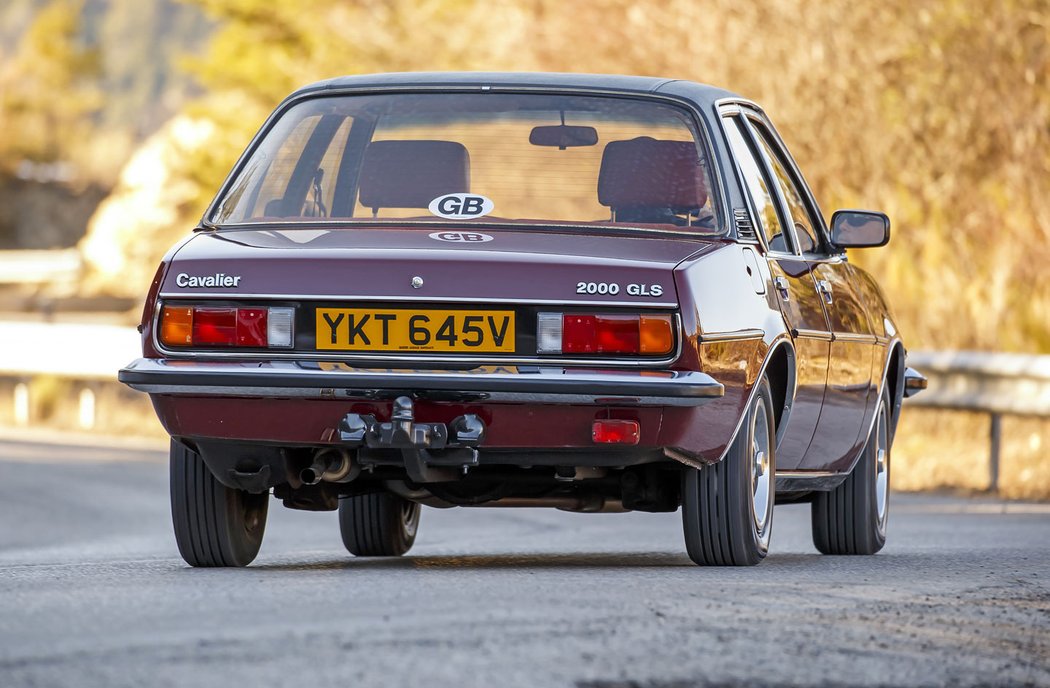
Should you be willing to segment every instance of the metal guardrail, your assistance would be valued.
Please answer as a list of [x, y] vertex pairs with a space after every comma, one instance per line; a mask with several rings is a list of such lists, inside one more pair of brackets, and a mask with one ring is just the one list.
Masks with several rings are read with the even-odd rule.
[[[990, 415], [989, 485], [991, 490], [997, 490], [1001, 455], [1003, 415], [1050, 418], [1050, 355], [1043, 356], [961, 351], [929, 352], [918, 351], [909, 353], [908, 365], [923, 373], [928, 379], [927, 389], [905, 401], [910, 407], [980, 412]], [[13, 380], [15, 421], [19, 424], [29, 424], [29, 382], [33, 377], [48, 376], [71, 379], [82, 382], [80, 398], [80, 426], [88, 430], [93, 423], [95, 399], [92, 386], [115, 381], [117, 370], [140, 355], [140, 338], [135, 328], [108, 325], [60, 324], [29, 322], [0, 322], [0, 378]]]
[[1045, 418], [1050, 417], [1050, 355], [1032, 355], [963, 351], [945, 352], [911, 352], [907, 363], [923, 373], [928, 379], [928, 389], [906, 401], [909, 406], [948, 410], [981, 412], [989, 414], [989, 491], [998, 490], [1002, 440], [1002, 416], [1007, 415]]
[[78, 250], [74, 248], [59, 250], [8, 250], [0, 251], [0, 285], [72, 284], [79, 278], [82, 268], [82, 259]]

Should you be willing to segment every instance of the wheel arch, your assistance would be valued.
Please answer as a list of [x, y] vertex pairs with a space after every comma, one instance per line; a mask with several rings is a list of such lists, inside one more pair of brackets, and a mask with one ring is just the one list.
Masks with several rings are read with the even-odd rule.
[[796, 391], [796, 363], [794, 349], [787, 340], [780, 340], [768, 354], [765, 374], [770, 384], [773, 400], [776, 434], [776, 446], [779, 446], [790, 417]]
[[885, 384], [890, 396], [890, 431], [891, 443], [899, 420], [904, 396], [904, 379], [906, 368], [906, 354], [903, 344], [897, 340], [892, 346], [887, 362], [885, 374]]
[[737, 421], [736, 426], [725, 449], [715, 463], [723, 461], [741, 429], [759, 387], [759, 381], [765, 376], [769, 379], [772, 392], [776, 430], [776, 444], [779, 445], [784, 430], [787, 426], [797, 387], [796, 380], [796, 359], [794, 346], [786, 334], [775, 339], [768, 349], [751, 386], [744, 409]]

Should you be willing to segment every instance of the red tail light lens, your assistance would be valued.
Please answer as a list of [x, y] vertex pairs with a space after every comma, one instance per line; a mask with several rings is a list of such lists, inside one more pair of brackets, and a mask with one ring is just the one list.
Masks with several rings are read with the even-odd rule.
[[625, 315], [540, 313], [538, 319], [537, 340], [539, 353], [590, 354], [626, 354], [665, 355], [672, 352], [674, 340], [671, 315]]
[[610, 419], [602, 419], [593, 421], [592, 428], [592, 438], [595, 443], [622, 444], [634, 445], [638, 444], [640, 435], [640, 425], [637, 421]]
[[237, 326], [237, 309], [213, 308], [193, 308], [192, 341], [193, 345], [232, 346], [236, 344]]
[[290, 348], [294, 340], [292, 329], [294, 309], [285, 307], [265, 308], [244, 308], [165, 305], [161, 311], [159, 339], [162, 344], [169, 347], [240, 347], [263, 348]]

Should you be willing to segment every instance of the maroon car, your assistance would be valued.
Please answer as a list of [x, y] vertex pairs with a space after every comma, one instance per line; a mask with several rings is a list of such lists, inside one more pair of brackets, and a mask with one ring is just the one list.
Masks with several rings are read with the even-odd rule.
[[120, 381], [149, 394], [171, 441], [171, 501], [177, 544], [184, 559], [195, 566], [244, 566], [260, 548], [271, 493], [291, 509], [338, 510], [343, 542], [355, 556], [397, 556], [413, 545], [422, 506], [553, 507], [574, 512], [673, 511], [682, 508], [687, 553], [699, 565], [751, 565], [763, 560], [769, 546], [774, 502], [812, 502], [813, 540], [824, 554], [872, 554], [886, 539], [890, 449], [903, 397], [924, 387], [924, 378], [906, 367], [905, 350], [882, 293], [869, 275], [846, 260], [845, 248], [885, 245], [889, 219], [878, 212], [837, 211], [828, 225], [781, 139], [758, 106], [726, 91], [685, 81], [615, 76], [471, 73], [374, 75], [336, 79], [302, 88], [281, 104], [246, 150], [196, 230], [163, 258], [142, 318], [143, 356], [120, 371]]

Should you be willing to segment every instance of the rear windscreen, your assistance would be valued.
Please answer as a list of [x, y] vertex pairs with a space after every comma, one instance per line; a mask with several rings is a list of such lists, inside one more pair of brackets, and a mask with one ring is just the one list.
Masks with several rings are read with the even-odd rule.
[[687, 110], [645, 99], [573, 95], [432, 93], [426, 94], [345, 95], [314, 98], [296, 104], [283, 113], [258, 142], [208, 219], [219, 225], [262, 222], [431, 223], [616, 225], [707, 232], [716, 231], [706, 150]]

